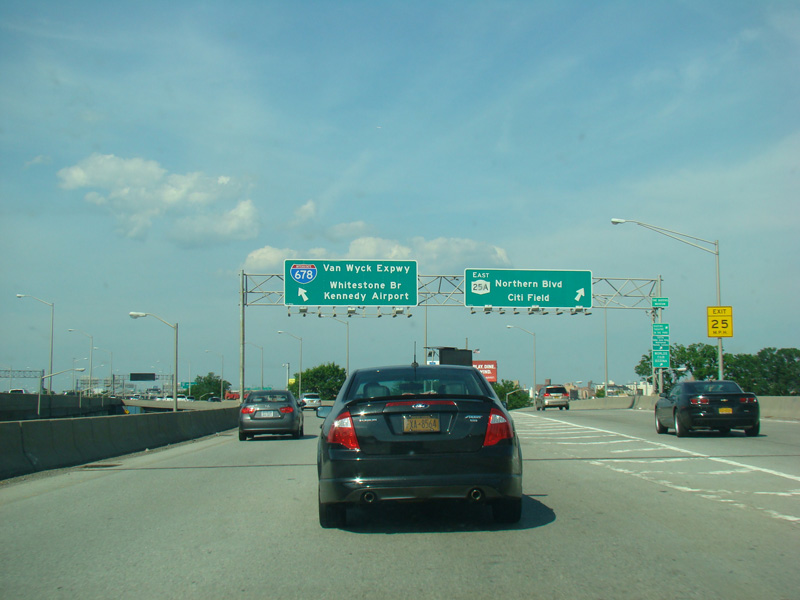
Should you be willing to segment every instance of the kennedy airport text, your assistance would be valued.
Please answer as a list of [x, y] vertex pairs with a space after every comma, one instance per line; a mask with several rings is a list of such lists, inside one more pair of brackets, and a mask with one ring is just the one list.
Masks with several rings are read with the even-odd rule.
[[323, 297], [325, 301], [373, 302], [378, 301], [388, 303], [406, 301], [412, 301], [408, 292], [400, 292], [401, 284], [397, 282], [364, 282], [332, 281], [329, 286], [334, 290], [346, 290], [344, 291], [325, 291]]

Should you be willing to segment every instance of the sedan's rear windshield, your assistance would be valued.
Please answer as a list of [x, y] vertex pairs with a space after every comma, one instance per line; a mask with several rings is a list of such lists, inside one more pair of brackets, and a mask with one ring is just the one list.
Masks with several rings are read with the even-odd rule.
[[742, 391], [740, 387], [735, 382], [729, 381], [703, 381], [701, 382], [691, 382], [686, 384], [687, 391], [692, 394], [713, 393], [741, 393]]
[[280, 402], [284, 402], [289, 401], [290, 397], [286, 394], [271, 394], [267, 395], [257, 394], [251, 394], [247, 399], [247, 403], [257, 403]]
[[428, 366], [424, 367], [394, 367], [386, 369], [365, 370], [356, 374], [347, 392], [347, 399], [362, 399], [403, 396], [422, 395], [469, 396], [490, 396], [491, 392], [478, 372], [473, 369], [465, 369]]

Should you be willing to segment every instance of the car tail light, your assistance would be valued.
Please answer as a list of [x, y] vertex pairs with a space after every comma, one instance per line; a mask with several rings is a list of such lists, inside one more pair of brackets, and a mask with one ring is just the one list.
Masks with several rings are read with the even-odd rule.
[[360, 446], [356, 435], [353, 422], [349, 411], [343, 411], [333, 423], [327, 437], [328, 443], [341, 445], [348, 449], [355, 450], [360, 450]]
[[506, 417], [500, 410], [493, 408], [490, 413], [486, 432], [483, 445], [485, 447], [498, 444], [501, 440], [512, 439], [513, 435], [510, 423]]
[[740, 403], [745, 404], [756, 404], [758, 400], [754, 397], [741, 397], [740, 399]]
[[255, 406], [250, 405], [246, 405], [241, 408], [241, 413], [244, 414], [251, 414], [255, 412], [256, 410]]
[[289, 406], [283, 406], [281, 407], [280, 407], [279, 411], [284, 414], [289, 414], [293, 412], [294, 411], [293, 407]]
[[709, 399], [705, 397], [701, 396], [697, 397], [694, 397], [690, 398], [690, 403], [693, 405], [708, 405], [709, 403]]

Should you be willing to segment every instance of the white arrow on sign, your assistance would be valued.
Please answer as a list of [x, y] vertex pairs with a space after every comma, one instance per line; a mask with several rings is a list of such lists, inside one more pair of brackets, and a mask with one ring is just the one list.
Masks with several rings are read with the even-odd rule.
[[308, 300], [308, 295], [307, 297], [306, 292], [307, 291], [302, 288], [298, 288], [298, 294], [302, 299], [305, 302], [309, 301]]
[[584, 288], [582, 288], [577, 291], [577, 295], [575, 299], [576, 302], [580, 301], [581, 298], [585, 295], [585, 291]]

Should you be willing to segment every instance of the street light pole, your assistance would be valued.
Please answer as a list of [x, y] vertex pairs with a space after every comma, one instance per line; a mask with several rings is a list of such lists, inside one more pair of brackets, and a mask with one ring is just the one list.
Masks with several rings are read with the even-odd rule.
[[173, 411], [178, 412], [178, 396], [177, 392], [178, 382], [178, 324], [177, 322], [173, 325], [157, 315], [151, 313], [137, 312], [130, 312], [129, 316], [134, 319], [141, 318], [148, 316], [152, 316], [166, 325], [174, 329], [174, 363], [173, 386]]
[[[287, 332], [278, 330], [277, 334], [285, 334], [298, 340], [300, 344], [300, 362], [298, 384], [298, 397], [302, 397], [302, 367], [303, 345], [303, 341], [302, 337], [299, 337]], [[287, 388], [288, 386], [288, 379], [287, 381]]]
[[533, 384], [532, 388], [534, 397], [535, 397], [537, 392], [536, 385], [536, 379], [537, 375], [536, 370], [536, 334], [523, 328], [516, 326], [511, 325], [507, 325], [507, 328], [515, 328], [523, 331], [527, 333], [533, 337]]
[[[661, 234], [714, 255], [715, 259], [716, 287], [716, 294], [717, 306], [721, 306], [721, 292], [719, 258], [719, 240], [712, 241], [641, 222], [640, 221], [612, 218], [610, 222], [614, 225], [625, 223], [633, 223]], [[723, 358], [722, 338], [718, 336], [718, 380], [722, 380], [724, 371]], [[700, 242], [712, 246], [712, 249], [694, 242]]]
[[[41, 393], [44, 383], [44, 379], [48, 378], [52, 378], [53, 376], [72, 371], [77, 371], [81, 372], [85, 370], [82, 366], [81, 368], [66, 369], [55, 373], [43, 374], [42, 373], [39, 389], [37, 404], [37, 416], [41, 415], [40, 408], [41, 410]], [[50, 383], [52, 389], [52, 380]]]
[[94, 348], [104, 352], [108, 352], [110, 356], [109, 365], [110, 363], [110, 375], [112, 390], [112, 395], [115, 395], [114, 379], [113, 370], [113, 355], [112, 351], [99, 348]]
[[53, 363], [54, 329], [54, 303], [47, 302], [34, 296], [23, 294], [17, 294], [16, 297], [21, 298], [29, 297], [39, 302], [50, 306], [51, 312], [50, 342], [49, 353], [49, 372], [53, 373]]
[[87, 392], [88, 396], [92, 394], [93, 378], [93, 351], [94, 347], [93, 340], [93, 336], [83, 331], [71, 328], [67, 330], [70, 332], [77, 332], [81, 333], [86, 336], [90, 339], [89, 368], [89, 383]]
[[349, 375], [350, 370], [349, 365], [349, 338], [350, 340], [349, 331], [349, 321], [344, 321], [339, 319], [335, 317], [328, 317], [327, 315], [319, 314], [319, 318], [320, 317], [330, 318], [340, 323], [345, 324], [346, 328], [346, 375]]

